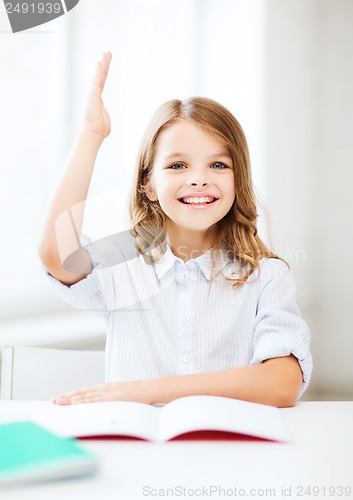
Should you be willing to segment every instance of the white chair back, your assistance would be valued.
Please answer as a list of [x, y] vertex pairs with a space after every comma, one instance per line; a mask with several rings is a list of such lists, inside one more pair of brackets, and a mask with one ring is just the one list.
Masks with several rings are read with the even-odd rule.
[[88, 351], [68, 350], [21, 346], [2, 347], [2, 365], [1, 400], [47, 400], [58, 395], [87, 386], [99, 384], [104, 382], [104, 375], [105, 355], [104, 351]]

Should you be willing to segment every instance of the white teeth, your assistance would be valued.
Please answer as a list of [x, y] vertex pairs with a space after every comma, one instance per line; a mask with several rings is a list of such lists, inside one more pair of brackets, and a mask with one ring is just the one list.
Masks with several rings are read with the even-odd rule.
[[206, 196], [208, 197], [190, 197], [182, 198], [182, 201], [185, 203], [192, 203], [196, 204], [207, 203], [211, 202], [215, 199], [210, 197]]

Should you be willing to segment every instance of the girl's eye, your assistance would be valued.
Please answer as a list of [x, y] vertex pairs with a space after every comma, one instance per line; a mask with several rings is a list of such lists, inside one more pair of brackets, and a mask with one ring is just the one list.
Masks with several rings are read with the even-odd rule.
[[[220, 169], [228, 169], [229, 167], [225, 164], [222, 162], [216, 162], [211, 165], [211, 168], [222, 170]], [[183, 164], [178, 162], [178, 163], [173, 164], [169, 167], [167, 168], [171, 169], [176, 170], [181, 170], [187, 167]]]
[[216, 162], [210, 166], [213, 168], [217, 169], [221, 169], [230, 168], [222, 162]]
[[184, 164], [180, 163], [176, 163], [172, 165], [169, 168], [176, 170], [180, 170], [184, 168], [185, 166]]

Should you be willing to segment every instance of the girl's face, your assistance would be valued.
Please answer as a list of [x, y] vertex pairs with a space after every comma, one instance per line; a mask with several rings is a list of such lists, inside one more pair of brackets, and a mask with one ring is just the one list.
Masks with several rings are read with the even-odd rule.
[[147, 187], [146, 193], [150, 200], [154, 201], [158, 200], [161, 207], [167, 218], [167, 231], [187, 230], [205, 232], [225, 216], [232, 206], [235, 197], [233, 163], [227, 147], [216, 138], [191, 122], [186, 120], [182, 120], [164, 129], [159, 135], [152, 171]]

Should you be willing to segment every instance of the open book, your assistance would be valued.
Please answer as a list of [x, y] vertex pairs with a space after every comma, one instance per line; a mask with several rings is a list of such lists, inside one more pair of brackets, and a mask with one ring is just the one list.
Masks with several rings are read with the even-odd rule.
[[62, 437], [117, 436], [129, 436], [157, 442], [164, 442], [187, 433], [198, 431], [222, 431], [246, 435], [276, 441], [288, 441], [289, 437], [278, 410], [274, 407], [216, 396], [189, 396], [177, 399], [161, 407], [141, 403], [120, 401], [83, 404], [68, 406], [53, 405], [34, 415], [33, 420], [38, 424]]

